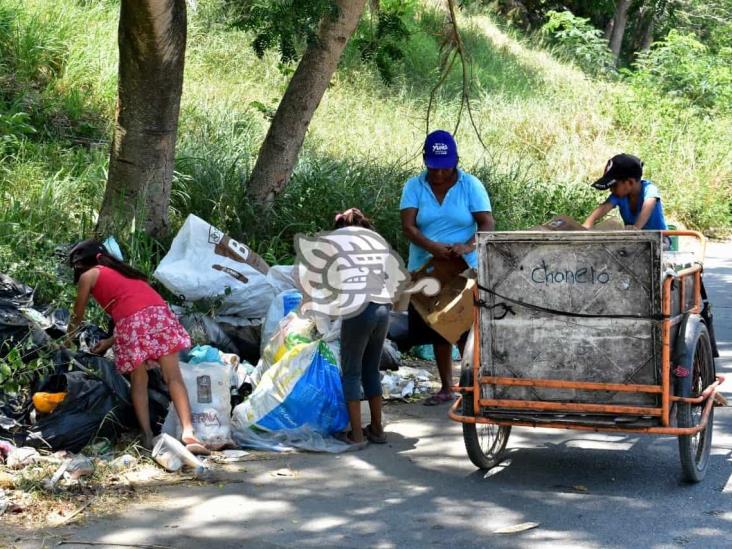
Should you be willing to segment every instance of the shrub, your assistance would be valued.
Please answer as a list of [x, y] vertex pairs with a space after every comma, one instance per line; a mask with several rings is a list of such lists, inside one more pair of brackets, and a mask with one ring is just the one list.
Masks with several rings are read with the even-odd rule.
[[728, 112], [732, 110], [732, 47], [722, 47], [719, 52], [714, 54], [691, 34], [685, 34], [672, 29], [665, 39], [655, 44], [651, 50], [640, 55], [636, 63], [636, 72], [630, 74], [630, 79], [636, 86], [654, 89], [671, 96], [683, 98], [694, 106], [704, 109], [717, 109]]
[[547, 13], [547, 20], [541, 29], [541, 33], [546, 43], [552, 46], [564, 56], [573, 61], [582, 69], [592, 74], [609, 73], [614, 72], [614, 60], [601, 31], [593, 26], [587, 18], [577, 17], [569, 11], [559, 12], [552, 10]]

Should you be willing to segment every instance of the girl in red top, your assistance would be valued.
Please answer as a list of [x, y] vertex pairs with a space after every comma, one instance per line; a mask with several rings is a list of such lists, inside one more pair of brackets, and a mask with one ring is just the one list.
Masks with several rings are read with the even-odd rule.
[[70, 253], [70, 260], [78, 290], [73, 316], [67, 332], [73, 335], [83, 319], [90, 294], [112, 318], [115, 325], [113, 336], [100, 342], [91, 352], [103, 354], [113, 345], [116, 367], [121, 374], [130, 374], [132, 403], [143, 434], [143, 444], [150, 450], [153, 436], [150, 423], [147, 386], [148, 382], [146, 361], [158, 361], [183, 429], [182, 440], [186, 445], [200, 445], [193, 433], [190, 404], [178, 363], [178, 351], [190, 347], [191, 342], [187, 333], [174, 316], [163, 299], [147, 282], [145, 275], [111, 256], [100, 243], [94, 240], [86, 240], [74, 246]]

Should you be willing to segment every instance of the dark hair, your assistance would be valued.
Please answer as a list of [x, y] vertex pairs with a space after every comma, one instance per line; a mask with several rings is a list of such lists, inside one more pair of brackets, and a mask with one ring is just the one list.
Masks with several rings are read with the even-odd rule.
[[357, 208], [351, 208], [340, 213], [336, 214], [334, 222], [334, 229], [340, 229], [340, 228], [356, 226], [372, 230], [375, 230], [375, 228], [369, 219]]
[[80, 242], [73, 246], [69, 253], [69, 262], [74, 271], [74, 282], [77, 283], [82, 274], [92, 268], [101, 265], [115, 270], [127, 278], [136, 279], [147, 281], [147, 277], [142, 273], [123, 262], [110, 255], [101, 242], [92, 239], [88, 239]]

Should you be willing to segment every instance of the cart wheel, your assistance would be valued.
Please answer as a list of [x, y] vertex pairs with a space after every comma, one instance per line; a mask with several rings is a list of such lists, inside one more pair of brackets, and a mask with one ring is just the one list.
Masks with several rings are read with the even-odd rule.
[[[714, 407], [712, 407], [706, 427], [694, 435], [679, 436], [679, 450], [684, 480], [691, 482], [700, 482], [704, 477], [708, 467], [712, 441]], [[709, 335], [706, 327], [702, 326], [694, 350], [693, 361], [692, 396], [698, 395], [715, 380], [715, 376], [711, 345]], [[683, 428], [696, 426], [700, 422], [705, 402], [698, 405], [677, 403], [677, 425]]]
[[[469, 458], [474, 465], [480, 469], [487, 470], [492, 468], [501, 462], [503, 453], [506, 447], [511, 430], [511, 426], [499, 426], [491, 424], [471, 423], [463, 423], [462, 426], [465, 445]], [[463, 397], [462, 412], [464, 416], [474, 416], [472, 393], [465, 393]], [[461, 386], [472, 386], [472, 371], [463, 370], [461, 377]]]

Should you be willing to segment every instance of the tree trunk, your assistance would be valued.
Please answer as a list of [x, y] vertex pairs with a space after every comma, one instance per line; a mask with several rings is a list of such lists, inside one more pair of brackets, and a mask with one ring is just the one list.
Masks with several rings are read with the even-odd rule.
[[336, 0], [339, 15], [334, 19], [327, 17], [320, 23], [317, 40], [308, 46], [294, 74], [278, 107], [260, 151], [249, 181], [249, 194], [257, 204], [269, 204], [286, 185], [292, 173], [308, 127], [334, 73], [344, 48], [355, 29], [366, 4], [366, 0]]
[[116, 122], [111, 150], [107, 184], [99, 219], [98, 233], [107, 233], [127, 227], [133, 222], [154, 237], [161, 237], [168, 229], [168, 210], [174, 166], [177, 129], [182, 91], [187, 27], [186, 0], [122, 0], [118, 33], [119, 53], [119, 74]]
[[630, 0], [618, 0], [616, 4], [616, 9], [614, 19], [612, 35], [610, 39], [610, 48], [613, 53], [617, 64], [619, 59], [628, 16], [628, 10], [630, 6]]
[[640, 51], [645, 52], [650, 50], [654, 37], [654, 31], [656, 15], [652, 10], [644, 30], [643, 35], [641, 40]]
[[614, 18], [611, 18], [605, 26], [604, 37], [608, 42], [609, 43], [612, 37], [614, 26]]

